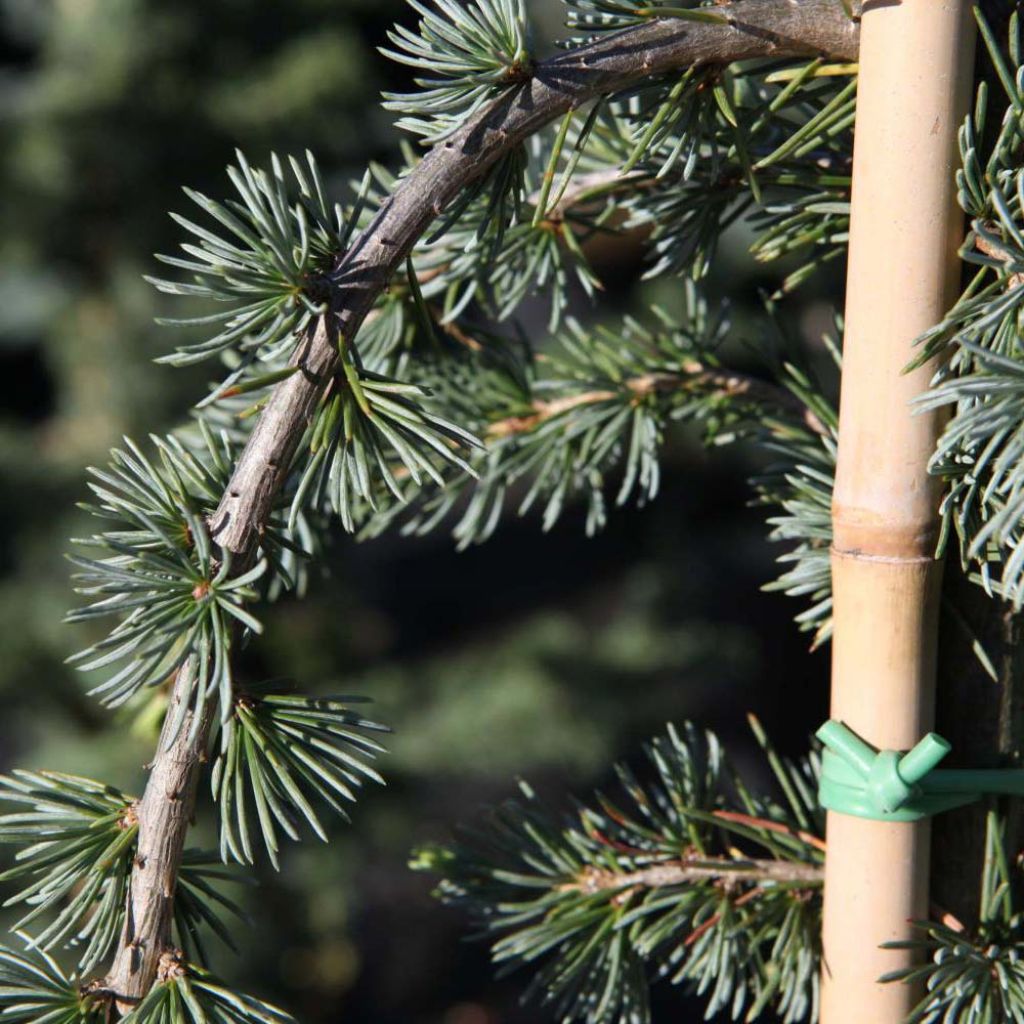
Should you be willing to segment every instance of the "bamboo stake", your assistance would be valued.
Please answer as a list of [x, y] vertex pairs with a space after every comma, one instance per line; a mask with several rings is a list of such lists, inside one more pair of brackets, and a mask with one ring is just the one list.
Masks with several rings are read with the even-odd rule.
[[[926, 388], [934, 366], [903, 374], [917, 336], [940, 320], [957, 295], [962, 217], [955, 203], [956, 133], [967, 106], [971, 78], [973, 30], [968, 0], [866, 0], [863, 11], [853, 177], [853, 208], [849, 257], [838, 463], [833, 509], [834, 638], [831, 715], [880, 748], [909, 749], [931, 726], [933, 717], [937, 606], [942, 565], [933, 558], [938, 524], [938, 492], [926, 469], [941, 423], [936, 414], [912, 415], [909, 402]], [[926, 916], [930, 829], [927, 822], [915, 825], [882, 823], [829, 813], [825, 881], [822, 1024], [900, 1024], [919, 996], [909, 985], [879, 985], [880, 975], [911, 963], [910, 952], [879, 949], [881, 943], [910, 937], [909, 920]]]

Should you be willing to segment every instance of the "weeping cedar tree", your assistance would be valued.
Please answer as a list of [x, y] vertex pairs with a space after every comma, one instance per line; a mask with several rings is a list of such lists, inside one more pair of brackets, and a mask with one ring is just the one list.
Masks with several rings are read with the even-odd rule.
[[[710, 6], [630, 0], [565, 0], [570, 35], [552, 57], [536, 54], [522, 0], [412, 1], [418, 22], [392, 32], [385, 54], [415, 70], [418, 91], [384, 98], [425, 150], [408, 147], [403, 167], [373, 166], [338, 199], [309, 154], [254, 167], [239, 153], [224, 201], [185, 190], [196, 210], [175, 218], [188, 237], [154, 286], [198, 301], [187, 323], [206, 340], [173, 349], [163, 362], [219, 366], [218, 381], [179, 431], [140, 444], [128, 440], [90, 480], [98, 532], [75, 543], [81, 606], [69, 618], [91, 625], [94, 642], [74, 659], [107, 707], [161, 695], [167, 711], [144, 794], [53, 772], [14, 771], [2, 780], [0, 838], [20, 848], [6, 878], [25, 913], [0, 957], [2, 1019], [29, 1022], [276, 1022], [292, 1018], [212, 976], [204, 965], [207, 938], [233, 939], [235, 906], [220, 892], [231, 863], [277, 862], [281, 839], [323, 834], [322, 815], [344, 814], [363, 782], [376, 781], [380, 731], [350, 697], [305, 695], [238, 678], [235, 652], [260, 634], [259, 608], [303, 584], [324, 533], [340, 528], [359, 537], [449, 529], [459, 547], [487, 541], [508, 515], [536, 515], [544, 529], [582, 505], [587, 531], [600, 530], [612, 505], [653, 501], [665, 437], [687, 423], [713, 445], [742, 442], [769, 453], [753, 487], [773, 537], [786, 543], [776, 587], [802, 600], [797, 622], [820, 645], [830, 637], [830, 510], [838, 421], [806, 351], [776, 330], [756, 350], [759, 372], [738, 372], [722, 362], [729, 310], [708, 308], [700, 289], [724, 230], [745, 221], [756, 260], [790, 259], [765, 315], [846, 249], [859, 11], [844, 0], [744, 0]], [[417, 851], [413, 866], [440, 874], [440, 898], [465, 907], [503, 968], [522, 967], [553, 1020], [611, 1024], [648, 1020], [648, 984], [662, 977], [706, 996], [708, 1017], [810, 1019], [817, 1016], [823, 841], [815, 752], [796, 765], [779, 758], [755, 720], [750, 722], [778, 784], [776, 797], [753, 792], [732, 769], [716, 737], [684, 723], [649, 743], [643, 773], [619, 769], [620, 794], [596, 796], [567, 820], [548, 814], [528, 787], [447, 847]], [[960, 202], [969, 220], [964, 296], [921, 342], [922, 355], [943, 354], [942, 371], [920, 403], [952, 411], [932, 464], [945, 483], [943, 542], [990, 599], [1016, 612], [1024, 600], [1024, 368], [1017, 340], [1024, 293], [1024, 60], [1016, 14], [1004, 31], [981, 25], [990, 60], [961, 133]], [[991, 808], [977, 921], [919, 924], [927, 993], [912, 1021], [1024, 1021], [1019, 886], [1002, 808]], [[643, 318], [587, 331], [566, 314], [572, 290], [599, 291], [588, 243], [624, 231], [646, 238], [649, 278], [669, 276], [686, 299], [680, 316], [651, 308]], [[220, 812], [220, 855], [186, 846], [197, 793], [210, 793]], [[549, 338], [526, 337], [513, 324], [518, 305], [539, 292], [549, 303]]]

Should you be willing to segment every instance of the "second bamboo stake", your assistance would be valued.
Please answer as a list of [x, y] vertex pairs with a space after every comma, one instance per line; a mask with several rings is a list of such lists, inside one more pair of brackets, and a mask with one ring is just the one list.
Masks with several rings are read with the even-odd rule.
[[[971, 72], [972, 24], [967, 0], [903, 0], [899, 3], [865, 3], [861, 31], [859, 95], [854, 147], [853, 194], [837, 474], [833, 510], [834, 640], [831, 714], [877, 747], [908, 749], [930, 728], [934, 709], [934, 661], [940, 564], [934, 560], [939, 495], [926, 470], [941, 424], [936, 414], [913, 416], [910, 401], [927, 387], [933, 366], [904, 375], [916, 337], [940, 320], [957, 295], [962, 217], [955, 204], [956, 133], [967, 104]], [[910, 920], [926, 916], [929, 825], [881, 823], [829, 813], [825, 881], [822, 1024], [901, 1024], [918, 995], [906, 985], [879, 985], [878, 977], [910, 963], [909, 952], [879, 949], [882, 942], [910, 938]]]

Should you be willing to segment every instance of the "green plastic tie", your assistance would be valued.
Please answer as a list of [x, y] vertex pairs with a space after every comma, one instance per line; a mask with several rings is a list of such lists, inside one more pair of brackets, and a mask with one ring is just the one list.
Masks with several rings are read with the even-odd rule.
[[880, 821], [910, 822], [974, 802], [989, 794], [1024, 796], [1024, 770], [940, 770], [936, 767], [951, 749], [950, 744], [936, 733], [929, 733], [909, 752], [876, 749], [839, 721], [829, 720], [816, 733], [824, 746], [819, 793], [820, 804], [832, 811]]

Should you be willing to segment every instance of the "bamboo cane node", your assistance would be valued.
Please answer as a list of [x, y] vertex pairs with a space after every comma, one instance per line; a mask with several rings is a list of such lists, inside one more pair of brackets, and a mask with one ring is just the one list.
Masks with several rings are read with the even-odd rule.
[[[850, 560], [877, 562], [884, 561], [912, 564], [933, 561], [939, 534], [938, 517], [930, 507], [927, 515], [915, 513], [912, 509], [894, 510], [887, 516], [870, 507], [856, 507], [834, 500], [832, 509], [833, 531], [833, 552]], [[841, 467], [838, 476], [842, 476]]]
[[890, 564], [895, 565], [929, 565], [938, 561], [933, 554], [918, 555], [880, 553], [869, 552], [857, 547], [840, 547], [834, 544], [830, 549], [832, 557], [849, 561]]

